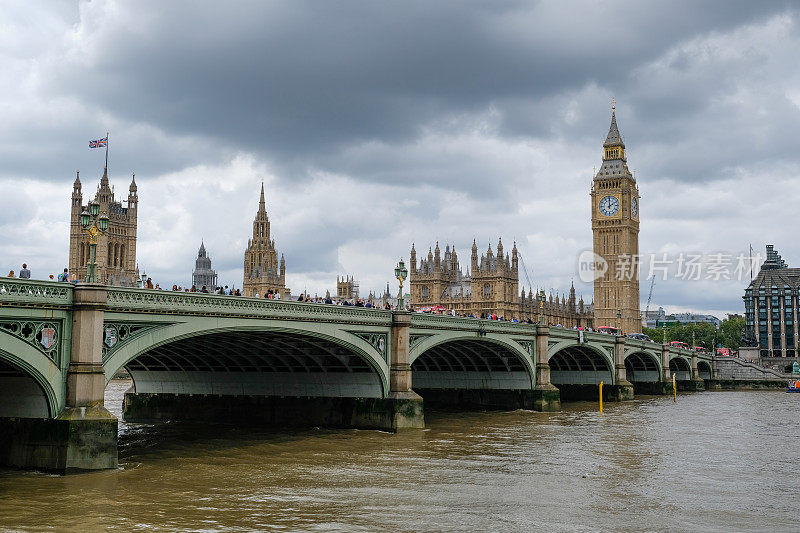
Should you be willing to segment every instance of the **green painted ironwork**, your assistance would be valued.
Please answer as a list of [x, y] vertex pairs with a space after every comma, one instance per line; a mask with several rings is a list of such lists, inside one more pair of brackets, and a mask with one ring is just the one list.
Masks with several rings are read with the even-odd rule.
[[232, 316], [246, 318], [304, 320], [335, 323], [391, 326], [391, 311], [344, 306], [338, 306], [255, 298], [149, 290], [116, 287], [108, 289], [107, 306], [108, 311], [120, 311], [138, 313], [174, 314], [205, 316]]
[[[392, 346], [392, 311], [241, 297], [114, 287], [107, 290], [107, 302], [104, 310], [103, 359], [107, 380], [121, 366], [158, 346], [182, 339], [221, 332], [278, 332], [311, 336], [337, 343], [363, 358], [379, 373], [383, 389], [388, 391]], [[0, 278], [0, 357], [29, 372], [46, 388], [52, 411], [58, 413], [65, 403], [66, 368], [70, 363], [73, 284]], [[535, 383], [536, 337], [540, 325], [412, 313], [409, 337], [411, 362], [429, 349], [443, 343], [469, 340], [490, 343], [502, 347], [522, 360]], [[613, 366], [616, 337], [597, 333], [549, 327], [548, 357], [567, 347], [583, 346], [600, 354]], [[649, 354], [660, 367], [662, 345], [625, 339], [625, 355], [640, 352]], [[700, 361], [711, 362], [713, 356], [666, 346], [668, 358], [681, 357], [690, 367], [693, 354]], [[53, 342], [48, 347], [41, 343], [44, 328], [53, 328]], [[105, 338], [108, 327], [112, 334]]]
[[46, 356], [58, 366], [60, 366], [60, 356], [62, 345], [62, 326], [60, 321], [56, 320], [37, 320], [24, 319], [20, 320], [0, 320], [0, 328], [4, 331], [22, 340]]
[[139, 336], [158, 328], [168, 326], [173, 322], [158, 323], [114, 321], [110, 321], [104, 321], [102, 350], [104, 363], [118, 350]]
[[389, 342], [387, 333], [380, 333], [357, 331], [348, 331], [351, 333], [367, 341], [384, 359], [389, 365], [390, 361], [390, 354], [388, 350]]
[[25, 307], [68, 308], [72, 303], [72, 293], [73, 287], [72, 283], [23, 280], [12, 278], [0, 278], [0, 306]]

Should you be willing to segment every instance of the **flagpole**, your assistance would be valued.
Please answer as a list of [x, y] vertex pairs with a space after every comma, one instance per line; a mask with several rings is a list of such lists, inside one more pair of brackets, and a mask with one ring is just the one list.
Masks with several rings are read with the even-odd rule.
[[105, 168], [107, 172], [108, 160], [108, 133], [107, 131], [106, 140], [106, 145], [105, 164]]

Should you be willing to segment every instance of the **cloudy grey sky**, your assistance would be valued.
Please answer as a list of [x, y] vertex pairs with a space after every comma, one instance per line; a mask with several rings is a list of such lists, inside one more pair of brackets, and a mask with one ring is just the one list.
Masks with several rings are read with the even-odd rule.
[[[27, 260], [36, 278], [57, 272], [67, 264], [69, 197], [76, 170], [80, 169], [85, 192], [94, 190], [103, 168], [103, 151], [87, 149], [87, 141], [110, 131], [110, 176], [118, 192], [125, 192], [135, 171], [140, 199], [138, 262], [161, 285], [187, 284], [202, 237], [223, 283], [241, 286], [243, 254], [263, 179], [275, 243], [286, 256], [288, 284], [294, 292], [333, 289], [337, 274], [355, 274], [364, 292], [384, 288], [399, 257], [407, 258], [412, 240], [421, 254], [437, 242], [454, 244], [464, 260], [474, 237], [482, 250], [502, 237], [505, 244], [518, 243], [534, 286], [564, 290], [574, 278], [577, 290], [591, 301], [591, 286], [577, 279], [576, 257], [591, 245], [589, 193], [593, 167], [600, 164], [612, 96], [616, 98], [618, 121], [642, 195], [640, 249], [645, 254], [741, 254], [773, 242], [791, 266], [800, 266], [796, 213], [800, 200], [800, 9], [786, 2], [429, 2], [342, 1], [165, 2], [141, 1], [7, 1], [0, 10], [0, 268], [17, 270]], [[744, 280], [680, 280], [656, 281], [652, 306], [715, 312], [740, 312]], [[649, 285], [645, 266], [641, 290], [644, 307]]]

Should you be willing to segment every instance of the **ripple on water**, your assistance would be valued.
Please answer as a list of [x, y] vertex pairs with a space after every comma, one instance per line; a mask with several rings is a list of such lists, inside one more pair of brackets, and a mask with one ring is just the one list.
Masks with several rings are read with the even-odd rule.
[[[614, 529], [708, 531], [796, 530], [798, 425], [794, 422], [800, 397], [771, 392], [722, 392], [680, 395], [677, 405], [670, 398], [650, 397], [622, 404], [608, 404], [602, 415], [593, 403], [565, 404], [563, 412], [426, 413], [427, 430], [390, 433], [370, 431], [313, 429], [288, 431], [187, 424], [120, 424], [120, 470], [64, 477], [0, 470], [0, 527], [35, 530], [116, 529], [187, 531], [358, 531], [597, 530]], [[127, 384], [110, 384], [106, 404], [118, 413]], [[47, 512], [58, 501], [58, 513]]]

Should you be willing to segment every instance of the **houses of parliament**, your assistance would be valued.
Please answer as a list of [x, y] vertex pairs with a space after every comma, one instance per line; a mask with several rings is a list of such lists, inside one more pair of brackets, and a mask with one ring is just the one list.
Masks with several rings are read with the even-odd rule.
[[551, 294], [542, 301], [532, 291], [519, 293], [518, 287], [519, 265], [518, 249], [515, 242], [510, 253], [505, 253], [502, 240], [498, 240], [495, 254], [490, 245], [484, 254], [478, 255], [477, 242], [473, 241], [469, 269], [466, 274], [462, 272], [455, 247], [446, 246], [443, 257], [438, 243], [417, 266], [416, 250], [413, 244], [410, 255], [411, 304], [416, 307], [440, 306], [454, 310], [456, 314], [483, 317], [494, 315], [509, 320], [514, 319], [535, 322], [539, 319], [540, 310], [546, 323], [559, 324], [565, 327], [582, 326], [593, 327], [592, 307], [585, 305], [582, 299], [576, 301], [575, 288], [571, 287], [568, 298]]
[[[93, 199], [100, 204], [100, 212], [108, 215], [109, 223], [106, 233], [98, 235], [96, 255], [98, 281], [103, 284], [136, 287], [139, 276], [136, 255], [138, 196], [134, 174], [129, 187], [126, 206], [122, 205], [122, 200], [117, 200], [109, 182], [108, 169], [106, 165]], [[88, 208], [83, 203], [82, 184], [78, 173], [74, 182], [71, 201], [70, 226], [69, 271], [73, 279], [81, 280], [85, 278], [90, 255], [89, 234], [83, 231], [80, 222], [80, 214]]]
[[[413, 307], [442, 306], [459, 314], [481, 316], [495, 315], [508, 319], [539, 321], [540, 314], [551, 325], [596, 327], [615, 326], [626, 332], [640, 332], [638, 252], [639, 215], [639, 193], [635, 178], [628, 168], [625, 146], [616, 121], [615, 108], [612, 104], [611, 124], [603, 146], [602, 165], [593, 177], [590, 198], [593, 249], [597, 263], [606, 262], [604, 270], [598, 263], [594, 271], [604, 273], [594, 281], [594, 298], [592, 304], [585, 304], [582, 298], [576, 298], [574, 286], [560, 294], [551, 290], [548, 294], [519, 291], [519, 254], [515, 242], [508, 254], [499, 239], [495, 250], [490, 246], [479, 256], [477, 242], [473, 240], [468, 271], [463, 272], [455, 247], [447, 244], [443, 253], [438, 244], [418, 262], [414, 244], [410, 253], [410, 302]], [[139, 277], [136, 254], [138, 196], [135, 176], [130, 183], [126, 206], [117, 200], [110, 185], [106, 166], [94, 198], [110, 219], [108, 232], [100, 236], [97, 248], [98, 278], [101, 284], [135, 286]], [[243, 296], [263, 296], [270, 292], [288, 298], [291, 292], [286, 286], [286, 264], [283, 255], [279, 257], [271, 231], [262, 184], [258, 208], [252, 226], [252, 234], [244, 254]], [[80, 226], [80, 213], [84, 210], [81, 180], [77, 176], [73, 186], [71, 207], [69, 267], [74, 279], [84, 279], [89, 258], [89, 237]], [[628, 275], [620, 275], [623, 257], [635, 263]], [[211, 264], [201, 246], [200, 258], [208, 262], [208, 272]]]
[[[568, 297], [555, 295], [550, 291], [549, 297], [518, 290], [518, 251], [515, 243], [510, 254], [505, 254], [500, 240], [495, 254], [490, 246], [484, 254], [478, 255], [477, 243], [473, 241], [469, 272], [463, 273], [454, 247], [447, 245], [443, 256], [438, 244], [417, 264], [416, 250], [413, 244], [410, 254], [411, 304], [415, 307], [442, 306], [463, 315], [488, 316], [493, 314], [509, 319], [538, 321], [540, 313], [545, 323], [567, 327], [582, 326], [588, 327], [611, 326], [626, 332], [642, 332], [639, 305], [638, 237], [639, 229], [639, 193], [635, 178], [628, 168], [624, 143], [616, 122], [615, 107], [612, 103], [611, 123], [603, 147], [602, 165], [593, 178], [590, 196], [593, 248], [597, 262], [594, 271], [604, 273], [594, 281], [594, 301], [587, 305], [582, 298], [576, 300], [574, 285], [570, 288]], [[631, 262], [631, 268], [621, 268], [623, 260]]]

